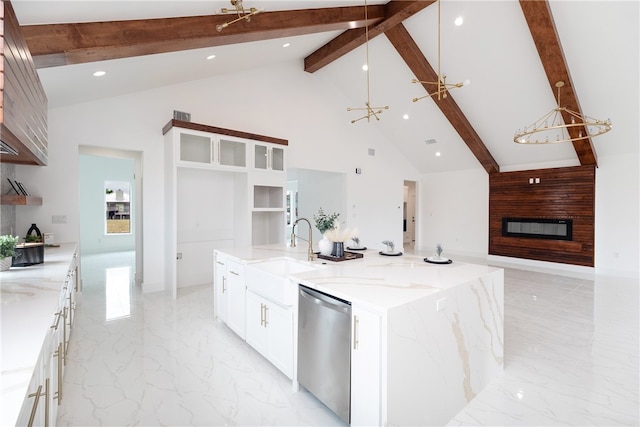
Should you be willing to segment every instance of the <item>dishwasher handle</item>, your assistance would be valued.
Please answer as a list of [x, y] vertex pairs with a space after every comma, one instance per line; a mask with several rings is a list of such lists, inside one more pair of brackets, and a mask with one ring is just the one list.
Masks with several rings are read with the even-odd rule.
[[351, 303], [347, 301], [331, 296], [304, 286], [300, 285], [299, 292], [300, 296], [314, 304], [336, 311], [345, 313], [350, 315], [351, 307]]

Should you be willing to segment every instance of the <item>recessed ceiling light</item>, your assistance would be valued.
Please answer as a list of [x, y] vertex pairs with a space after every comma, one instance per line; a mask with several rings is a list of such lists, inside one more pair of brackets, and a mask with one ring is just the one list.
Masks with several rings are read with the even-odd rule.
[[209, 55], [205, 58], [208, 60], [214, 59], [217, 56], [214, 54], [210, 54], [212, 55]]
[[289, 47], [291, 45], [288, 41], [287, 43], [285, 43], [281, 46], [284, 48]]
[[454, 22], [456, 26], [461, 26], [464, 22], [464, 20], [462, 16], [458, 16], [455, 20]]
[[368, 64], [364, 64], [362, 67], [363, 70], [366, 71], [368, 70]]
[[441, 155], [441, 153], [440, 152], [436, 152], [435, 155], [436, 157], [440, 157]]
[[402, 117], [403, 117], [403, 119], [407, 120], [409, 119], [409, 115], [408, 114], [404, 114]]
[[93, 73], [93, 76], [98, 77], [104, 76], [107, 73], [104, 71], [97, 71]]

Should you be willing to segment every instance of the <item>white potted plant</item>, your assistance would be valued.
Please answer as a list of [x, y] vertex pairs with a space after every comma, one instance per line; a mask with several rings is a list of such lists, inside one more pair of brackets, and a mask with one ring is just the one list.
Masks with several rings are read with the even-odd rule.
[[338, 218], [340, 214], [338, 213], [326, 214], [321, 206], [317, 215], [314, 215], [315, 224], [318, 229], [323, 236], [323, 239], [318, 242], [318, 246], [321, 254], [326, 256], [331, 255], [333, 248], [332, 242], [329, 240], [325, 234], [327, 231], [336, 228]]
[[12, 259], [15, 254], [15, 250], [19, 237], [10, 235], [0, 235], [0, 271], [5, 271], [10, 269], [12, 263]]

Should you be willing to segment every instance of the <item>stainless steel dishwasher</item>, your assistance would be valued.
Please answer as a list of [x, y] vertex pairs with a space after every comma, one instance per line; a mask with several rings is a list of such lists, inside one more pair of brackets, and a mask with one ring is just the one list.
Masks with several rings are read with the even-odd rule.
[[299, 291], [298, 338], [298, 382], [346, 422], [350, 424], [350, 419], [351, 321], [351, 303], [300, 285]]

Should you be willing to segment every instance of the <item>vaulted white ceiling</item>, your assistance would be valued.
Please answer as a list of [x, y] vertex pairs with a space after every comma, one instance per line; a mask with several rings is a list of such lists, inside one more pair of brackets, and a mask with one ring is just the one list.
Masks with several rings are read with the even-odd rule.
[[[559, 166], [580, 164], [571, 144], [524, 146], [513, 143], [513, 134], [517, 129], [529, 124], [554, 107], [556, 102], [518, 0], [472, 1], [443, 0], [441, 6], [441, 68], [448, 82], [471, 81], [471, 85], [451, 91], [452, 96], [503, 171], [544, 165]], [[613, 120], [614, 130], [592, 140], [597, 156], [637, 154], [640, 81], [639, 37], [640, 9], [637, 1], [610, 1], [550, 0], [550, 6], [577, 97], [583, 112], [596, 118]], [[162, 54], [40, 69], [39, 73], [51, 108], [262, 66], [273, 63], [298, 59], [303, 73], [302, 59], [335, 37], [340, 32], [328, 32], [309, 35]], [[391, 106], [375, 126], [411, 160], [419, 170], [426, 172], [454, 170], [478, 167], [478, 161], [432, 100], [426, 99], [413, 103], [410, 99], [426, 94], [421, 86], [409, 82], [415, 77], [387, 38], [383, 35], [371, 39], [369, 46], [372, 104]], [[182, 0], [104, 1], [12, 0], [20, 25], [125, 20], [218, 14], [221, 8], [231, 6], [227, 1], [186, 1]], [[361, 68], [366, 58], [364, 47], [360, 47], [316, 72], [329, 76], [355, 106], [364, 102], [367, 93]], [[404, 24], [433, 68], [437, 67], [437, 10], [434, 4], [406, 20]], [[362, 5], [364, 1], [275, 1], [245, 0], [245, 6], [254, 6], [269, 11]], [[106, 78], [97, 81], [91, 74], [98, 69], [108, 71]], [[454, 26], [454, 18], [464, 17], [464, 25]], [[202, 60], [209, 53], [217, 54], [213, 61]], [[388, 1], [369, 0], [368, 5], [384, 4]], [[288, 49], [281, 48], [284, 41], [292, 43]], [[426, 145], [425, 141], [432, 139], [438, 143]], [[443, 154], [439, 159], [434, 156], [437, 150]], [[406, 112], [410, 120], [401, 118]]]

